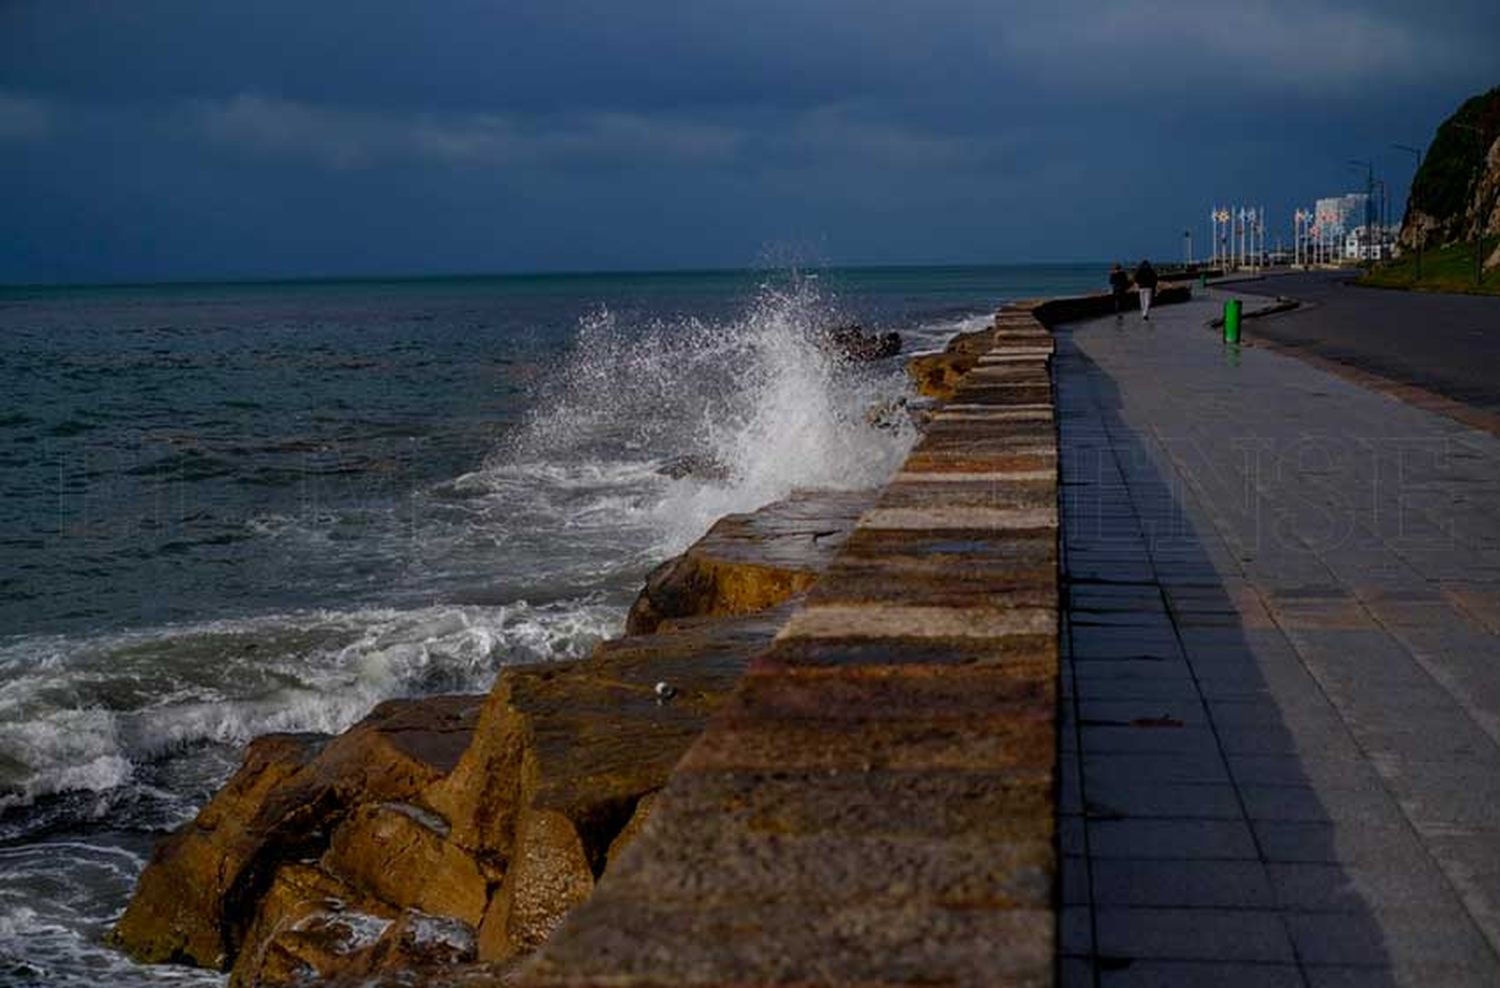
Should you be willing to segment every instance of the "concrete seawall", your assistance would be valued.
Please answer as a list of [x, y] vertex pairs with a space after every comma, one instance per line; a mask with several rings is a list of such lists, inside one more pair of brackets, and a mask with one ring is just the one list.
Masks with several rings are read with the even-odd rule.
[[[808, 492], [719, 522], [691, 549], [651, 574], [624, 637], [602, 643], [587, 660], [504, 669], [487, 697], [431, 697], [388, 702], [343, 735], [269, 735], [252, 744], [240, 769], [193, 820], [159, 842], [111, 939], [139, 959], [227, 969], [235, 986], [392, 976], [395, 983], [568, 985], [1051, 984], [1056, 964], [1059, 560], [1058, 447], [1048, 324], [1113, 311], [1109, 295], [1009, 304], [987, 329], [957, 336], [944, 352], [908, 364], [921, 392], [940, 400], [901, 469], [880, 491]], [[1163, 304], [1186, 298], [1186, 288], [1166, 289]]]
[[904, 464], [810, 592], [678, 765], [640, 836], [522, 974], [525, 983], [538, 985], [837, 984], [1051, 984], [1056, 922], [1055, 766], [1058, 659], [1057, 448], [1049, 365], [1053, 342], [1044, 322], [1097, 309], [1106, 299], [1008, 305], [976, 348], [975, 359]]

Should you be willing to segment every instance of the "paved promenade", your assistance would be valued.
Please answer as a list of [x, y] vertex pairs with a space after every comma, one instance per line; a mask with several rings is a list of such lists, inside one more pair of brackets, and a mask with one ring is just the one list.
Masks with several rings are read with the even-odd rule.
[[1500, 439], [1369, 391], [1277, 352], [1225, 349], [1205, 327], [1218, 304], [1197, 302], [1160, 310], [1151, 321], [1103, 319], [1060, 329], [1057, 363], [1066, 589], [1061, 837], [1063, 853], [1062, 985], [1500, 985]]

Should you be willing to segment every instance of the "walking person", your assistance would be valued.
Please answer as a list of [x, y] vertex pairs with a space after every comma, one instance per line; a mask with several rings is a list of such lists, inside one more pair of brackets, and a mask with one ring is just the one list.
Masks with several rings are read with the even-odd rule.
[[1109, 282], [1114, 304], [1114, 310], [1118, 321], [1122, 318], [1126, 300], [1126, 295], [1130, 279], [1120, 263], [1116, 261], [1109, 272]]
[[1158, 276], [1148, 259], [1143, 259], [1135, 272], [1134, 279], [1139, 293], [1140, 303], [1143, 319], [1148, 320], [1153, 295], [1158, 283]]

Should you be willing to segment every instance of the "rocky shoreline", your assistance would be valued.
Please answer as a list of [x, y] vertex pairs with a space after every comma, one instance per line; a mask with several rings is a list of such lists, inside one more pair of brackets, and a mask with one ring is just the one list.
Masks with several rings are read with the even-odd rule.
[[598, 877], [641, 826], [670, 770], [787, 617], [785, 603], [811, 585], [873, 499], [873, 492], [803, 492], [749, 514], [726, 516], [686, 552], [655, 570], [631, 612], [626, 636], [601, 643], [587, 660], [505, 668], [488, 696], [448, 696], [388, 701], [343, 735], [269, 735], [252, 742], [240, 769], [191, 822], [159, 843], [112, 938], [141, 961], [183, 963], [230, 971], [232, 985], [266, 985], [521, 958], [543, 942], [569, 908], [588, 897]]
[[[1051, 896], [1051, 718], [1055, 686], [1055, 451], [1044, 323], [1079, 316], [1109, 301], [1095, 297], [1008, 305], [991, 328], [958, 336], [943, 353], [914, 358], [907, 366], [918, 391], [942, 404], [896, 482], [882, 491], [803, 492], [749, 514], [726, 516], [682, 555], [653, 571], [632, 610], [624, 637], [601, 643], [587, 660], [504, 669], [488, 696], [446, 696], [386, 702], [343, 735], [267, 735], [250, 744], [241, 768], [192, 821], [159, 843], [111, 939], [141, 961], [185, 963], [228, 971], [233, 986], [367, 981], [428, 984], [508, 981], [608, 874], [651, 817], [674, 768], [693, 747], [701, 762], [705, 728], [747, 689], [746, 670], [807, 647], [784, 641], [798, 624], [809, 641], [868, 633], [811, 626], [854, 618], [880, 626], [881, 581], [896, 577], [906, 617], [931, 622], [960, 618], [994, 630], [891, 631], [897, 653], [917, 641], [963, 666], [999, 662], [1000, 677], [951, 672], [918, 690], [956, 710], [989, 691], [1013, 720], [993, 740], [1000, 763], [1026, 762], [1025, 782], [1008, 775], [965, 797], [1026, 821], [999, 831], [1026, 834], [1003, 881], [1036, 910]], [[1014, 528], [1016, 537], [952, 550], [966, 526]], [[914, 702], [875, 679], [847, 688], [887, 690], [876, 700], [899, 711]], [[857, 587], [859, 605], [800, 606]], [[566, 946], [532, 968], [557, 975], [570, 955]], [[935, 527], [947, 538], [909, 544], [913, 532]], [[819, 579], [837, 558], [844, 576], [832, 586]], [[891, 741], [871, 736], [872, 753]]]

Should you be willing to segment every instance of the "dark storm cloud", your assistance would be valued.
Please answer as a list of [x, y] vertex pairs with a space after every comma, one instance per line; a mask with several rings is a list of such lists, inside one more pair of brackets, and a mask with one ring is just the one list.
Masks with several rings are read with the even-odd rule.
[[1420, 142], [1461, 97], [1500, 81], [1500, 9], [1492, 3], [1290, 3], [922, 2], [476, 3], [82, 3], [0, 3], [0, 205], [13, 232], [0, 247], [0, 280], [743, 264], [781, 243], [804, 245], [830, 262], [1005, 260], [1171, 252], [1211, 202], [1239, 198], [1282, 209], [1353, 183], [1347, 159], [1371, 156], [1399, 190], [1411, 168], [1389, 144]]

